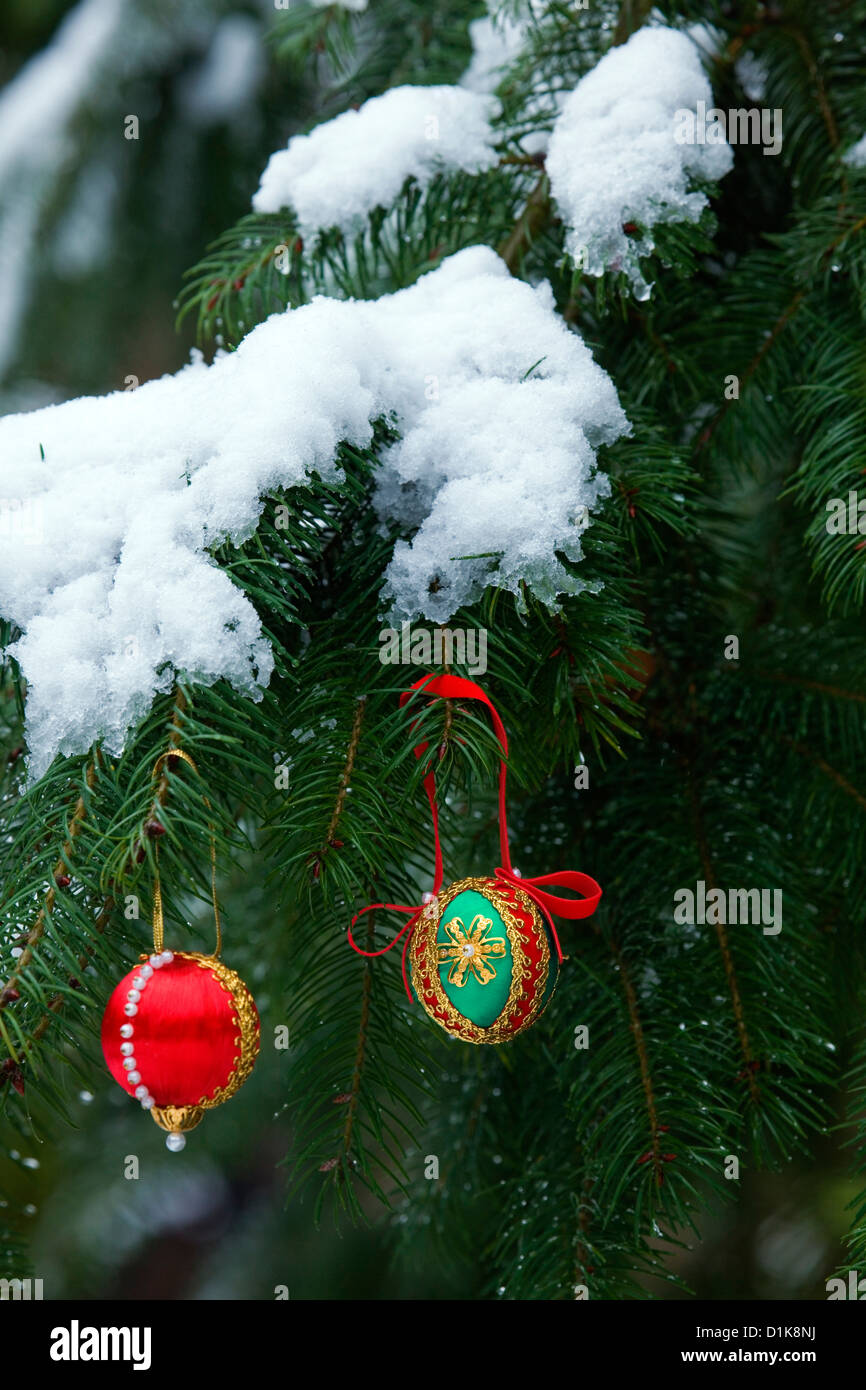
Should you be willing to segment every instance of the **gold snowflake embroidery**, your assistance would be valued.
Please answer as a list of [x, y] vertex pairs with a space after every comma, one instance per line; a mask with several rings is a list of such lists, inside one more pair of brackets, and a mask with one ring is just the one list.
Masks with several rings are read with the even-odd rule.
[[496, 977], [495, 968], [488, 962], [493, 958], [503, 958], [506, 953], [506, 942], [501, 938], [488, 939], [487, 933], [492, 929], [492, 920], [484, 918], [479, 913], [473, 920], [468, 930], [457, 916], [444, 924], [446, 932], [451, 939], [451, 944], [438, 946], [438, 957], [440, 965], [451, 962], [447, 981], [459, 987], [464, 986], [470, 973], [474, 973], [480, 984], [484, 985]]

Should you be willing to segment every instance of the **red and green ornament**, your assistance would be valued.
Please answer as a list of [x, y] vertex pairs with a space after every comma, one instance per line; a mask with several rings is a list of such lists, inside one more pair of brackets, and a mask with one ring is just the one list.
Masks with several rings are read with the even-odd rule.
[[[433, 821], [436, 862], [433, 888], [420, 906], [378, 903], [359, 912], [353, 921], [374, 908], [387, 908], [407, 913], [411, 920], [383, 951], [361, 951], [349, 931], [350, 945], [363, 956], [384, 955], [404, 934], [403, 976], [408, 996], [453, 1037], [474, 1044], [507, 1042], [532, 1026], [548, 1004], [556, 984], [562, 954], [553, 916], [574, 920], [590, 916], [600, 902], [601, 890], [594, 878], [576, 871], [563, 871], [527, 880], [511, 865], [507, 831], [505, 797], [506, 765], [502, 760], [499, 778], [499, 814], [502, 863], [490, 877], [464, 879], [442, 887], [443, 867], [433, 772], [424, 779]], [[495, 707], [482, 689], [471, 681], [451, 676], [425, 676], [401, 696], [401, 707], [417, 691], [443, 698], [480, 700], [488, 707], [503, 753], [507, 757], [507, 735]], [[573, 890], [581, 896], [565, 899], [546, 891], [551, 885]], [[420, 744], [413, 750], [420, 759], [428, 745]]]

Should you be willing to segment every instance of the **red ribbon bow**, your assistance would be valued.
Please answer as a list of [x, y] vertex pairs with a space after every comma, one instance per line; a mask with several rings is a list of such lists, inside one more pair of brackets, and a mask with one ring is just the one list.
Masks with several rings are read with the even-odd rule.
[[[506, 815], [506, 764], [503, 757], [500, 761], [499, 784], [499, 824], [502, 865], [494, 870], [495, 877], [521, 889], [540, 909], [548, 923], [560, 963], [563, 958], [559, 939], [552, 920], [553, 915], [568, 920], [584, 919], [594, 913], [602, 894], [601, 888], [591, 876], [577, 871], [566, 870], [525, 880], [511, 864]], [[370, 904], [353, 916], [348, 935], [350, 945], [360, 955], [371, 958], [387, 953], [406, 934], [402, 957], [402, 973], [407, 995], [412, 998], [406, 971], [406, 956], [414, 928], [420, 916], [442, 888], [443, 866], [435, 791], [435, 776], [432, 769], [423, 780], [431, 809], [435, 851], [434, 887], [419, 906], [385, 903]], [[485, 692], [475, 682], [449, 675], [435, 677], [427, 674], [403, 692], [399, 701], [401, 708], [418, 689], [443, 698], [471, 698], [483, 702], [490, 711], [493, 725], [505, 758], [508, 753], [507, 735], [497, 710]], [[399, 933], [381, 950], [364, 952], [354, 941], [351, 929], [363, 915], [378, 908], [409, 914], [410, 919]], [[543, 885], [553, 885], [573, 890], [582, 896], [576, 898], [564, 898], [545, 891]], [[428, 746], [425, 741], [414, 748], [416, 759], [422, 757]]]

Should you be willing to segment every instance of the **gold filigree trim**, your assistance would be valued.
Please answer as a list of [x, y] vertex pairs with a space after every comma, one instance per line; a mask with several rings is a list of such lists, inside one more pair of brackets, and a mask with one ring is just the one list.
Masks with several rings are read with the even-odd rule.
[[494, 959], [502, 959], [506, 954], [506, 942], [501, 938], [489, 938], [493, 925], [491, 920], [477, 913], [467, 929], [461, 918], [453, 918], [445, 924], [445, 931], [451, 939], [448, 944], [436, 946], [440, 964], [449, 964], [448, 982], [459, 988], [464, 988], [468, 976], [473, 975], [483, 987], [496, 978], [496, 969], [490, 962]]
[[[417, 997], [427, 1009], [423, 979], [429, 978], [437, 1012], [430, 1014], [447, 1032], [474, 1044], [496, 1044], [508, 1041], [533, 1023], [546, 1005], [544, 998], [551, 964], [551, 955], [547, 932], [538, 909], [526, 893], [515, 885], [508, 885], [534, 924], [541, 958], [539, 973], [534, 995], [525, 1016], [515, 1030], [513, 1018], [518, 1002], [527, 996], [527, 986], [533, 979], [532, 965], [524, 948], [521, 932], [527, 929], [516, 917], [506, 889], [495, 880], [480, 878], [466, 878], [450, 885], [428, 904], [418, 923], [410, 954], [411, 980]], [[512, 954], [512, 972], [508, 997], [498, 1018], [488, 1027], [480, 1027], [460, 1014], [447, 995], [441, 982], [440, 969], [444, 962], [439, 959], [438, 927], [442, 916], [451, 901], [464, 891], [476, 891], [493, 904], [504, 922]]]
[[232, 1097], [249, 1077], [260, 1049], [259, 1022], [252, 995], [242, 978], [214, 956], [204, 956], [197, 953], [178, 953], [196, 961], [202, 968], [211, 970], [220, 985], [231, 998], [236, 1022], [239, 1028], [239, 1036], [234, 1040], [240, 1049], [235, 1059], [232, 1071], [224, 1085], [216, 1089], [211, 1097], [203, 1096], [198, 1104], [207, 1109], [216, 1107]]
[[170, 1105], [161, 1107], [154, 1106], [150, 1108], [150, 1113], [158, 1126], [169, 1132], [183, 1132], [191, 1130], [199, 1124], [204, 1116], [204, 1108], [200, 1106], [174, 1106]]

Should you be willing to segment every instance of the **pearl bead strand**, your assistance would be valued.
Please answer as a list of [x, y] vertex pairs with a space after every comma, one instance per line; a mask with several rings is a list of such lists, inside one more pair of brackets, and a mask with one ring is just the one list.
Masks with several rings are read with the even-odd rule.
[[[155, 1100], [142, 1080], [134, 1055], [134, 1046], [130, 1039], [135, 1035], [132, 1023], [126, 1022], [119, 1030], [123, 1041], [120, 1048], [123, 1059], [123, 1067], [127, 1074], [126, 1080], [134, 1089], [132, 1093], [145, 1111], [154, 1108]], [[141, 966], [132, 981], [124, 1011], [127, 1018], [134, 1018], [137, 1014], [142, 994], [157, 970], [173, 961], [174, 957], [170, 950], [150, 955], [147, 963]], [[182, 1133], [168, 1133], [165, 1146], [172, 1152], [179, 1152], [185, 1147], [186, 1139]]]

